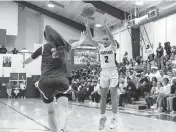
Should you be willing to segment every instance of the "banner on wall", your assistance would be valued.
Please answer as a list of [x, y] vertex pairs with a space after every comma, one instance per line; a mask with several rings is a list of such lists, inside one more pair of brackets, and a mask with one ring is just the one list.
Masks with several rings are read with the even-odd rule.
[[3, 67], [11, 67], [11, 64], [12, 60], [11, 56], [3, 56]]
[[96, 49], [75, 49], [74, 52], [74, 64], [87, 64], [88, 61], [91, 65], [97, 64], [98, 60], [98, 54]]
[[26, 73], [27, 75], [27, 77], [31, 77], [33, 75], [40, 75], [41, 73], [41, 58], [38, 58], [31, 63], [27, 65], [26, 64], [24, 68], [23, 66], [24, 58], [23, 59], [24, 55], [25, 54], [15, 54], [17, 55], [11, 54], [0, 54], [0, 77], [10, 77], [10, 73]]

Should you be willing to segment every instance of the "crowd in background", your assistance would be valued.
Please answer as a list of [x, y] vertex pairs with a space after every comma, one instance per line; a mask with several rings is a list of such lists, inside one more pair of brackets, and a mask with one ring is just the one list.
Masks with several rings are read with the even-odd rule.
[[26, 88], [26, 82], [22, 81], [19, 83], [16, 82], [18, 81], [10, 81], [6, 83], [0, 83], [0, 92], [2, 93], [7, 97], [9, 98], [7, 99], [17, 99], [22, 98], [20, 99], [25, 100], [26, 96], [25, 98], [26, 90], [27, 86]]
[[[118, 105], [123, 106], [127, 104], [132, 104], [142, 98], [145, 98], [146, 103], [148, 110], [153, 109], [158, 112], [175, 113], [176, 109], [176, 50], [176, 46], [170, 46], [170, 42], [166, 42], [163, 48], [160, 42], [158, 46], [155, 53], [151, 46], [147, 45], [146, 50], [147, 59], [142, 59], [141, 55], [133, 59], [128, 60], [128, 53], [126, 52], [121, 63], [116, 63], [117, 69], [119, 73], [118, 96]], [[92, 105], [99, 105], [100, 99], [101, 98], [100, 93], [100, 84], [99, 75], [101, 71], [100, 65], [91, 66], [89, 62], [84, 70], [83, 68], [78, 71], [71, 71], [71, 80], [70, 85], [72, 90], [72, 94], [71, 99], [74, 101], [83, 102], [86, 100], [92, 100]], [[27, 88], [11, 88], [8, 82], [6, 86], [8, 97], [12, 97], [16, 98], [20, 97], [25, 98], [25, 92], [21, 89], [25, 89]], [[111, 105], [110, 93], [108, 93], [107, 103]]]
[[[156, 110], [157, 112], [161, 112], [174, 113], [176, 110], [175, 105], [176, 107], [176, 46], [171, 47], [169, 42], [166, 42], [163, 48], [160, 43], [155, 53], [152, 48], [148, 45], [146, 49], [147, 59], [143, 60], [141, 56], [136, 57], [136, 59], [128, 59], [128, 53], [126, 52], [121, 63], [117, 63], [117, 67], [119, 74], [118, 97], [119, 106], [123, 106], [129, 103], [133, 103], [141, 98], [145, 98], [146, 103], [149, 110], [152, 109]], [[84, 102], [85, 99], [90, 99], [98, 104], [100, 100], [100, 93], [99, 74], [101, 70], [99, 66], [90, 67], [88, 64], [87, 68], [76, 71], [72, 71], [72, 81], [71, 86], [74, 92], [74, 99], [76, 99], [80, 102]], [[110, 93], [108, 96], [107, 102], [110, 103]]]

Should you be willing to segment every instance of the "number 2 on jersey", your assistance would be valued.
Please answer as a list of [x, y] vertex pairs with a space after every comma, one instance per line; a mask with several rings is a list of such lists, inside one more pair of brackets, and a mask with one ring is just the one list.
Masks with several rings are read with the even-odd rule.
[[105, 63], [106, 63], [110, 62], [108, 60], [108, 56], [104, 56], [105, 58]]

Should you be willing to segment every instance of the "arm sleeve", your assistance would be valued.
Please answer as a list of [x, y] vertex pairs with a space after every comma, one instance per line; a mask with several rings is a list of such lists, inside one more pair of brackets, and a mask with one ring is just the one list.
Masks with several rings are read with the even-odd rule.
[[41, 47], [37, 49], [31, 56], [32, 59], [36, 59], [38, 56], [42, 55], [42, 47]]

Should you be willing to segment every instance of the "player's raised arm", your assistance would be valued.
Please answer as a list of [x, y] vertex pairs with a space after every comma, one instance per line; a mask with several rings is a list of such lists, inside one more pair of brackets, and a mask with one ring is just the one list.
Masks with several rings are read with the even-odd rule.
[[81, 45], [81, 43], [82, 45], [85, 40], [87, 35], [88, 34], [84, 31], [80, 33], [82, 34], [81, 35], [80, 40], [71, 44], [71, 49], [75, 49]]
[[42, 54], [42, 47], [39, 48], [30, 56], [25, 60], [24, 61], [23, 63], [25, 64], [29, 64], [30, 63]]
[[84, 22], [85, 24], [88, 37], [89, 41], [93, 44], [94, 44], [94, 46], [98, 47], [99, 43], [98, 45], [98, 42], [93, 39], [92, 36], [88, 22], [87, 18]]
[[112, 45], [115, 46], [116, 46], [116, 43], [113, 36], [108, 27], [106, 21], [106, 17], [105, 15], [104, 25], [106, 32], [107, 37], [108, 36], [110, 40]]

